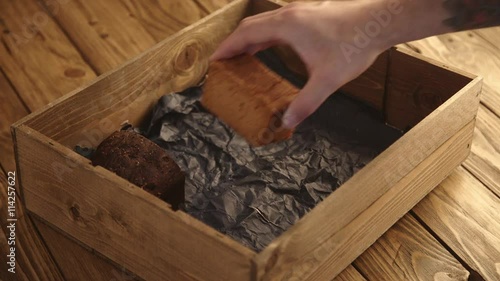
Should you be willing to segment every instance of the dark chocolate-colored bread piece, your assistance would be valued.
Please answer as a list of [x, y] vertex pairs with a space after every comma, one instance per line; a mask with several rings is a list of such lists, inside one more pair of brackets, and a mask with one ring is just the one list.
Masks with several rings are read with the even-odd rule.
[[179, 167], [167, 154], [161, 147], [139, 134], [129, 130], [130, 131], [117, 131], [104, 140], [97, 148], [92, 157], [92, 161], [93, 165], [99, 165], [115, 173], [147, 191], [171, 204], [174, 209], [177, 209], [179, 204], [184, 202], [184, 184], [185, 178], [184, 174]]

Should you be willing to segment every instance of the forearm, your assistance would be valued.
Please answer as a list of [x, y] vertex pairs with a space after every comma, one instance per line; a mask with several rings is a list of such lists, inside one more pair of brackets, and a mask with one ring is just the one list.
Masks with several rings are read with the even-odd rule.
[[366, 0], [367, 6], [369, 6], [372, 14], [380, 13], [384, 10], [390, 13], [391, 19], [387, 27], [382, 33], [380, 39], [387, 43], [387, 46], [419, 39], [434, 35], [457, 31], [494, 26], [500, 25], [500, 0]]

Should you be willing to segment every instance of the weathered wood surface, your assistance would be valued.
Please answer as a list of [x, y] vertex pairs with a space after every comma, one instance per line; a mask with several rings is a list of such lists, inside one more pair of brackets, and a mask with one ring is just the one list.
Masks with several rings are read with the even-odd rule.
[[472, 268], [480, 274], [487, 280], [500, 280], [500, 198], [496, 196], [474, 177], [463, 168], [458, 168], [453, 174], [441, 183], [438, 187], [413, 209], [416, 215], [428, 226], [456, 253]]
[[28, 114], [28, 110], [27, 110], [2, 72], [0, 70], [0, 101], [1, 99], [0, 108], [1, 115], [0, 118], [0, 166], [6, 171], [14, 171], [16, 167], [14, 157], [14, 151], [10, 128], [11, 124]]
[[345, 269], [336, 277], [331, 281], [368, 281], [351, 265], [350, 265]]
[[77, 49], [76, 50], [72, 44], [56, 23], [35, 0], [22, 0], [18, 1], [0, 1], [0, 28], [2, 29], [0, 49], [0, 66], [29, 109], [33, 111], [38, 109], [95, 77], [93, 70], [87, 65]]
[[[100, 73], [113, 69], [125, 61], [139, 54], [154, 45], [155, 40], [136, 18], [119, 0], [99, 1], [72, 0], [68, 1], [61, 5], [59, 11], [53, 13], [54, 17], [85, 57], [90, 65]], [[50, 0], [44, 0], [45, 5], [49, 5]]]
[[357, 259], [354, 263], [369, 280], [406, 280], [410, 281], [429, 280], [460, 280], [464, 281], [468, 280], [469, 272], [446, 250], [440, 245], [438, 241], [419, 224], [413, 216], [407, 214], [394, 226], [388, 231], [374, 244]]
[[137, 18], [143, 26], [153, 37], [156, 41], [160, 41], [172, 35], [176, 32], [213, 12], [231, 2], [231, 0], [174, 0], [176, 1], [168, 0], [157, 1], [155, 0], [124, 0], [123, 2], [130, 14]]
[[464, 162], [463, 166], [468, 170], [498, 196], [500, 197], [500, 118], [484, 106], [480, 106], [477, 118], [477, 125], [474, 136], [474, 140], [470, 157]]
[[113, 265], [105, 258], [100, 256], [93, 251], [85, 249], [81, 244], [71, 239], [60, 233], [35, 216], [32, 219], [38, 230], [41, 234], [44, 240], [52, 243], [47, 243], [47, 247], [51, 253], [55, 261], [57, 261], [60, 269], [66, 280], [100, 280], [129, 281], [138, 280], [135, 275], [118, 266]]

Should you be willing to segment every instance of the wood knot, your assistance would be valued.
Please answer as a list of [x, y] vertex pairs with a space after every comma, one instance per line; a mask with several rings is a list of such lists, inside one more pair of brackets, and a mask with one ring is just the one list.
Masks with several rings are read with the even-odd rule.
[[74, 204], [74, 205], [70, 207], [70, 213], [72, 216], [73, 220], [79, 220], [80, 218], [80, 213], [79, 206], [76, 204]]
[[278, 259], [279, 253], [279, 252], [278, 248], [274, 250], [268, 260], [265, 267], [265, 272], [269, 272], [276, 264]]
[[178, 53], [174, 62], [174, 67], [176, 72], [186, 72], [190, 70], [195, 65], [198, 60], [200, 52], [200, 45], [196, 43], [190, 43], [185, 47]]
[[204, 55], [204, 52], [207, 48], [203, 42], [192, 40], [191, 41], [185, 42], [178, 46], [173, 46], [173, 48], [178, 50], [172, 61], [170, 61], [172, 71], [171, 72], [174, 79], [171, 80], [172, 91], [180, 91], [193, 86], [197, 85], [206, 73], [208, 66], [208, 61]]
[[64, 71], [64, 75], [67, 77], [73, 78], [77, 78], [85, 76], [85, 71], [80, 69], [74, 68], [69, 68]]

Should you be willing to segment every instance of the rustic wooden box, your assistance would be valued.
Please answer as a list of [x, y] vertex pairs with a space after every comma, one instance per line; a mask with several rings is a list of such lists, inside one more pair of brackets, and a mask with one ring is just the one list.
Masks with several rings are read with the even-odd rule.
[[481, 79], [405, 51], [392, 49], [381, 55], [369, 70], [343, 88], [345, 92], [370, 104], [384, 114], [389, 124], [402, 129], [411, 128], [408, 132], [260, 253], [252, 251], [181, 211], [172, 211], [169, 205], [103, 168], [92, 166], [89, 161], [73, 151], [74, 145], [95, 146], [126, 120], [136, 125], [146, 116], [161, 95], [196, 84], [205, 74], [208, 57], [222, 39], [232, 31], [244, 16], [280, 7], [274, 3], [262, 0], [238, 0], [160, 43], [152, 49], [114, 71], [101, 76], [88, 85], [76, 90], [15, 124], [13, 130], [23, 199], [29, 211], [48, 225], [146, 280], [330, 280], [348, 265], [440, 182], [468, 156], [481, 89]]

